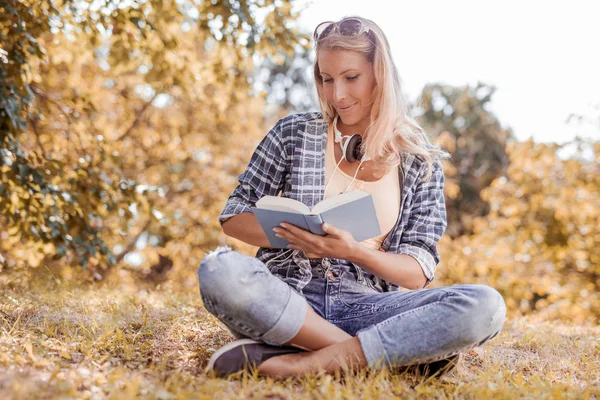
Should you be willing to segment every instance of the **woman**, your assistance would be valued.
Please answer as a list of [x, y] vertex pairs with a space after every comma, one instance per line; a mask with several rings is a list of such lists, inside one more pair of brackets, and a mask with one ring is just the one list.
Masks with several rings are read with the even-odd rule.
[[[457, 364], [460, 352], [484, 343], [498, 334], [504, 321], [506, 308], [499, 292], [484, 285], [460, 285], [424, 290], [433, 278], [439, 256], [436, 246], [447, 225], [443, 192], [444, 176], [439, 159], [448, 154], [430, 144], [425, 133], [409, 115], [400, 79], [391, 56], [389, 44], [381, 29], [368, 19], [354, 17], [320, 24], [314, 34], [316, 53], [314, 72], [321, 112], [291, 115], [279, 121], [259, 144], [219, 218], [225, 234], [259, 247], [256, 258], [241, 255], [224, 246], [206, 255], [198, 270], [200, 289], [206, 309], [222, 321], [238, 339], [214, 353], [207, 368], [221, 376], [256, 367], [261, 375], [283, 378], [322, 370], [329, 373], [350, 369], [413, 366], [424, 375], [441, 374]], [[251, 208], [262, 196], [278, 194], [301, 201], [311, 207], [322, 199], [347, 190], [361, 190], [372, 194], [382, 235], [357, 244], [350, 232], [324, 224], [325, 236], [315, 235], [285, 223], [275, 231], [291, 243], [288, 249], [272, 249]]]

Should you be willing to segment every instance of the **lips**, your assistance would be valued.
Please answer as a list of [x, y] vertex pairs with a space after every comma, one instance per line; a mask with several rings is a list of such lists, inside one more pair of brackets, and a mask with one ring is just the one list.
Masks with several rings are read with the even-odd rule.
[[353, 108], [356, 104], [354, 104], [344, 107], [338, 107], [338, 109], [341, 113], [342, 112], [348, 111]]

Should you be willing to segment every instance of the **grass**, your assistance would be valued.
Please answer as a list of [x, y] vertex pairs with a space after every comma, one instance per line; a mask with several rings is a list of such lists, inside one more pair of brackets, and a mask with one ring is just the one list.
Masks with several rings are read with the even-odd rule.
[[76, 280], [41, 272], [31, 280], [0, 271], [0, 399], [63, 399], [72, 398], [95, 399], [239, 399], [356, 399], [428, 398], [505, 399], [532, 398], [555, 399], [600, 399], [600, 327], [573, 326], [538, 320], [535, 316], [509, 319], [502, 333], [487, 345], [465, 355], [457, 369], [441, 380], [423, 380], [407, 375], [392, 375], [388, 371], [360, 372], [341, 378], [322, 374], [281, 382], [246, 375], [230, 380], [215, 379], [205, 373], [204, 369], [212, 352], [233, 339], [229, 332], [213, 317], [204, 310], [192, 275], [185, 280], [169, 281], [157, 287], [137, 285], [120, 275], [102, 282], [70, 283]]

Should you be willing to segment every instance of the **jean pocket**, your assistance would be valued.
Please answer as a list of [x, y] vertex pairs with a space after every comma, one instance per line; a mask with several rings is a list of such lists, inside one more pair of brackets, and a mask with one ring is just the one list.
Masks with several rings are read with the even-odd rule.
[[365, 285], [369, 287], [373, 290], [378, 293], [382, 293], [383, 291], [381, 285], [377, 283], [377, 281], [373, 278], [369, 276], [363, 274], [364, 284]]
[[379, 293], [378, 291], [366, 283], [358, 282], [352, 272], [344, 271], [340, 278], [338, 298], [339, 298], [340, 302], [349, 307], [372, 308], [375, 300], [372, 296]]

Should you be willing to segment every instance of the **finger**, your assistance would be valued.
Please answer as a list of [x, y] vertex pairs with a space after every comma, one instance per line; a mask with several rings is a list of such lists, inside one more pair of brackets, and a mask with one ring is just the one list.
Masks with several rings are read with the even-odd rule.
[[280, 226], [286, 230], [287, 230], [288, 234], [297, 239], [300, 241], [302, 241], [310, 243], [315, 235], [310, 232], [304, 230], [293, 225], [286, 223], [282, 223]]
[[295, 241], [296, 237], [293, 232], [280, 226], [278, 226], [273, 229], [274, 233], [275, 231], [275, 236], [285, 239], [292, 242]]
[[320, 246], [320, 242], [318, 241], [324, 240], [324, 236], [314, 234], [305, 230], [289, 224], [287, 223], [283, 223], [278, 227], [276, 229], [280, 235], [290, 242], [291, 246], [288, 247], [291, 248], [301, 250], [312, 253], [315, 253]]
[[297, 236], [292, 232], [280, 226], [273, 229], [275, 232], [275, 236], [286, 240], [292, 245], [297, 246], [301, 246], [305, 244], [305, 243], [301, 238]]
[[343, 230], [332, 225], [328, 223], [323, 223], [322, 226], [323, 231], [328, 235], [340, 237], [342, 234]]

